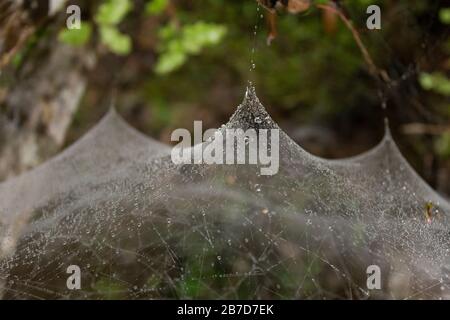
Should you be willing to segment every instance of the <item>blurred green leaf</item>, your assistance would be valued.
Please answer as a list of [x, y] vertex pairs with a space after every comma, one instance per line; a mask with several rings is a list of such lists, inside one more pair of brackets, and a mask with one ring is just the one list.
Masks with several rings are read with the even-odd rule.
[[174, 24], [170, 23], [169, 24], [162, 26], [158, 31], [158, 38], [163, 42], [175, 37], [177, 32], [176, 26]]
[[60, 31], [58, 35], [58, 39], [62, 42], [70, 45], [79, 47], [85, 45], [89, 40], [91, 36], [92, 32], [92, 25], [88, 22], [81, 22], [81, 29], [69, 29], [65, 28]]
[[19, 68], [23, 61], [24, 55], [24, 51], [22, 50], [20, 50], [13, 56], [11, 64], [16, 68]]
[[214, 45], [218, 43], [226, 33], [226, 27], [220, 25], [212, 24], [201, 22], [197, 22], [197, 23], [190, 25], [185, 26], [183, 29], [183, 33], [182, 37], [183, 47], [188, 53], [195, 54], [199, 53], [203, 47]]
[[116, 25], [120, 23], [128, 12], [132, 9], [132, 4], [130, 0], [107, 0], [100, 5], [97, 13], [95, 17], [96, 22], [101, 25]]
[[159, 74], [166, 74], [171, 72], [175, 70], [181, 66], [186, 62], [187, 58], [186, 54], [179, 52], [173, 51], [169, 51], [160, 57], [155, 67], [155, 71]]
[[121, 33], [117, 28], [109, 26], [102, 26], [100, 29], [101, 42], [109, 48], [111, 52], [115, 53], [119, 55], [126, 55], [130, 53], [132, 48], [131, 38], [127, 35]]
[[435, 143], [435, 149], [437, 153], [441, 156], [445, 158], [450, 158], [450, 133], [446, 132], [448, 133], [445, 133], [439, 137], [438, 138]]
[[450, 81], [444, 74], [439, 72], [436, 72], [431, 74], [429, 73], [422, 73], [419, 78], [419, 81], [421, 85], [424, 89], [433, 91], [435, 92], [446, 96], [450, 96]]
[[441, 22], [445, 24], [450, 24], [450, 8], [444, 8], [446, 9], [441, 9], [439, 13], [439, 17]]
[[146, 13], [150, 15], [158, 15], [162, 13], [167, 7], [169, 3], [169, 0], [151, 0], [146, 4], [146, 8], [145, 9]]
[[124, 297], [124, 293], [127, 289], [120, 283], [110, 279], [100, 279], [99, 281], [94, 284], [94, 290], [99, 294], [105, 299], [113, 300], [114, 299], [119, 299]]
[[155, 71], [159, 74], [167, 74], [181, 67], [187, 60], [188, 55], [192, 55], [199, 54], [205, 47], [212, 46], [220, 42], [225, 35], [227, 31], [226, 27], [218, 24], [206, 23], [201, 21], [193, 24], [185, 25], [180, 32], [176, 33], [176, 29], [173, 25], [169, 25], [162, 28], [159, 33], [159, 38], [161, 42], [160, 47], [160, 56], [155, 68]]

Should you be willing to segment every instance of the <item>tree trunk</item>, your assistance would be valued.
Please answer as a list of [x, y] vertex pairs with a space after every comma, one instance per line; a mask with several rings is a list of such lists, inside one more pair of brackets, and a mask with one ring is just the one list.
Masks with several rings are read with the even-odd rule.
[[[87, 78], [87, 72], [95, 62], [95, 55], [84, 48], [74, 48], [58, 42], [57, 35], [60, 23], [55, 19], [51, 20], [48, 16], [49, 6], [42, 12], [40, 17], [36, 8], [30, 9], [18, 5], [19, 1], [5, 3], [0, 0], [0, 7], [6, 6], [6, 10], [1, 13], [0, 21], [0, 51], [0, 73], [3, 65], [9, 65], [5, 68], [6, 72], [12, 74], [12, 84], [0, 90], [0, 181], [24, 171], [37, 165], [58, 151], [64, 143], [66, 132], [85, 90]], [[44, 26], [48, 33], [28, 55], [25, 62], [15, 71], [10, 64], [13, 57], [26, 47], [26, 43], [32, 33]]]

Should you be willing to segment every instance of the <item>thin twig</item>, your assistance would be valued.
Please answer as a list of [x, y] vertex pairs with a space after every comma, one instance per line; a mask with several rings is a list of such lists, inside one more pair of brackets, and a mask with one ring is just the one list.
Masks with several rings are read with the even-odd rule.
[[372, 58], [364, 44], [361, 38], [359, 32], [355, 28], [351, 20], [347, 18], [345, 14], [338, 8], [334, 6], [330, 5], [317, 4], [316, 7], [323, 10], [332, 12], [338, 15], [341, 20], [343, 21], [346, 26], [351, 32], [355, 41], [359, 48], [362, 54], [365, 61], [369, 68], [369, 70], [373, 76], [378, 77], [382, 77], [380, 78], [388, 84], [391, 80], [389, 76], [385, 70], [380, 70], [375, 64]]
[[433, 135], [440, 135], [446, 133], [450, 133], [450, 126], [437, 125], [433, 124], [414, 123], [410, 123], [403, 126], [402, 127], [402, 132], [406, 134], [413, 135], [422, 135], [426, 134]]

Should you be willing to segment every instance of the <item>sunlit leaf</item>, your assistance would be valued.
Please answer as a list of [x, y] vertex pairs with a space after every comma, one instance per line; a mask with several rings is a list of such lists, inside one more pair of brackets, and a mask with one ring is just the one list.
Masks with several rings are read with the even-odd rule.
[[120, 23], [128, 12], [132, 9], [132, 4], [130, 0], [107, 0], [100, 5], [97, 13], [95, 17], [96, 22], [102, 25], [116, 25]]
[[183, 26], [181, 32], [177, 32], [176, 28], [172, 25], [164, 26], [159, 32], [159, 38], [161, 42], [159, 47], [160, 51], [160, 55], [159, 60], [156, 66], [155, 71], [160, 74], [164, 74], [172, 72], [182, 66], [187, 60], [188, 55], [195, 55], [200, 53], [204, 48], [218, 44], [225, 35], [227, 31], [226, 27], [218, 24], [206, 23], [201, 21], [193, 24]]
[[146, 4], [146, 8], [145, 9], [146, 13], [150, 15], [158, 15], [162, 13], [167, 7], [169, 3], [169, 0], [151, 0]]
[[440, 21], [445, 24], [450, 24], [450, 8], [444, 8], [446, 9], [441, 9], [439, 13]]
[[59, 41], [74, 46], [82, 46], [86, 44], [89, 40], [91, 36], [92, 32], [92, 25], [88, 22], [81, 22], [81, 29], [70, 29], [64, 28], [66, 29], [61, 30], [58, 36]]
[[446, 96], [450, 96], [450, 80], [443, 74], [439, 72], [436, 72], [431, 74], [429, 73], [422, 73], [419, 78], [420, 83], [423, 88], [427, 90], [430, 90], [435, 92]]
[[160, 57], [156, 65], [155, 70], [158, 74], [166, 74], [171, 72], [177, 69], [185, 63], [187, 59], [187, 57], [184, 53], [180, 52], [172, 51], [160, 56]]
[[100, 28], [101, 42], [105, 45], [114, 53], [120, 55], [124, 55], [129, 54], [132, 48], [131, 38], [127, 35], [123, 34], [118, 30], [114, 27], [105, 26]]

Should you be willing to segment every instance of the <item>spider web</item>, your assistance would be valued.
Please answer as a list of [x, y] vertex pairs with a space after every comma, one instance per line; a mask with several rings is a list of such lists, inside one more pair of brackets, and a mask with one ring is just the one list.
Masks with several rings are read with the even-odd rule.
[[[260, 165], [174, 165], [165, 146], [139, 134], [111, 111], [93, 130], [61, 155], [38, 168], [0, 186], [2, 262], [0, 268], [4, 298], [101, 298], [341, 298], [406, 298], [415, 297], [434, 298], [449, 297], [448, 272], [449, 204], [430, 188], [413, 170], [399, 152], [388, 130], [379, 145], [358, 157], [342, 160], [325, 160], [309, 154], [282, 132], [280, 136], [280, 172], [274, 176], [260, 176]], [[227, 124], [221, 128], [262, 129], [278, 128], [260, 103], [253, 88], [249, 88], [243, 102]], [[366, 285], [366, 268], [373, 263], [381, 267], [383, 283], [381, 290], [369, 291]], [[68, 290], [66, 268], [76, 264], [82, 269], [82, 290]], [[424, 214], [427, 203], [432, 203], [435, 217], [431, 223], [426, 223]]]
[[[309, 154], [280, 130], [280, 170], [275, 176], [260, 176], [261, 165], [175, 165], [171, 160], [169, 147], [139, 133], [112, 110], [89, 133], [61, 154], [37, 168], [18, 177], [0, 184], [0, 295], [7, 299], [151, 299], [155, 298], [294, 299], [443, 298], [450, 299], [449, 222], [450, 204], [426, 184], [405, 160], [392, 137], [387, 122], [384, 137], [377, 146], [361, 155], [346, 159], [328, 160]], [[250, 86], [243, 101], [227, 124], [219, 129], [280, 129], [259, 101], [254, 88]], [[419, 71], [420, 65], [405, 66], [398, 62], [398, 70], [388, 70], [393, 79], [386, 87], [399, 87]], [[381, 271], [381, 290], [368, 290], [366, 269], [371, 265], [378, 265]], [[66, 283], [70, 264], [81, 268], [81, 290], [68, 290]], [[385, 38], [377, 38], [391, 59], [398, 58]], [[433, 44], [424, 39], [424, 55], [433, 49]], [[428, 209], [433, 217], [430, 223], [425, 220]], [[388, 98], [380, 92], [384, 104]], [[418, 21], [407, 21], [417, 27]]]

